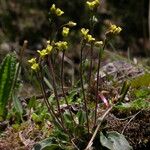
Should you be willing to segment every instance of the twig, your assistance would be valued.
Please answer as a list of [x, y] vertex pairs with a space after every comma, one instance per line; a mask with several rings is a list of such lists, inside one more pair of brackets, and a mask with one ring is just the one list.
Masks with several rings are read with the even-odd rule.
[[71, 139], [71, 141], [74, 147], [78, 150], [80, 150], [74, 142], [73, 140], [75, 139]]
[[130, 123], [137, 115], [143, 111], [143, 109], [139, 111], [134, 115], [132, 117], [124, 127], [121, 133], [122, 134], [123, 134], [125, 130]]
[[87, 150], [91, 147], [91, 146], [93, 142], [93, 140], [94, 140], [96, 135], [97, 135], [98, 130], [99, 132], [99, 128], [100, 128], [102, 123], [104, 119], [112, 109], [113, 107], [112, 105], [104, 114], [101, 118], [101, 120], [94, 132], [92, 137], [89, 142], [86, 148], [84, 149]]

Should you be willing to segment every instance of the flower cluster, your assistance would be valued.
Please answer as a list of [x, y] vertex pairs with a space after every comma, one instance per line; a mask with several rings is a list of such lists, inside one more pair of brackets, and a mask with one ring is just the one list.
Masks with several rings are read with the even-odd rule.
[[[39, 56], [42, 60], [46, 55], [50, 54], [51, 50], [52, 52], [53, 46], [50, 45], [50, 41], [47, 41], [47, 47], [46, 48], [41, 50], [37, 50], [38, 54], [39, 52]], [[36, 58], [32, 58], [29, 60], [28, 61], [31, 65], [31, 69], [35, 71], [39, 69], [39, 65], [36, 60]]]
[[96, 41], [95, 38], [91, 37], [93, 36], [87, 33], [89, 33], [89, 29], [82, 28], [81, 31], [81, 33], [85, 41], [89, 43], [94, 42], [94, 45], [97, 47], [101, 46], [102, 44], [103, 46], [103, 42], [101, 41]]
[[66, 50], [68, 47], [68, 43], [65, 41], [58, 41], [60, 42], [56, 42], [55, 45], [58, 50]]
[[35, 71], [39, 69], [39, 65], [36, 61], [36, 58], [32, 58], [29, 60], [28, 61], [31, 65], [31, 69]]
[[60, 8], [56, 8], [55, 4], [53, 4], [50, 9], [50, 11], [51, 13], [57, 15], [55, 16], [60, 16], [64, 14], [64, 13]]
[[99, 0], [95, 0], [91, 2], [87, 1], [86, 3], [89, 9], [92, 10], [93, 10], [98, 7], [100, 3]]
[[107, 30], [106, 35], [115, 35], [119, 34], [122, 30], [122, 28], [120, 27], [115, 26], [117, 25], [111, 24], [110, 25], [108, 31]]
[[88, 43], [95, 41], [95, 38], [91, 37], [93, 36], [89, 34], [88, 35], [89, 29], [82, 28], [81, 31], [81, 33], [85, 41], [90, 42]]
[[48, 43], [46, 48], [42, 50], [37, 50], [38, 54], [39, 52], [40, 58], [44, 59], [43, 58], [47, 55], [51, 53], [49, 52], [51, 52], [53, 48], [49, 43], [49, 41], [46, 43]]

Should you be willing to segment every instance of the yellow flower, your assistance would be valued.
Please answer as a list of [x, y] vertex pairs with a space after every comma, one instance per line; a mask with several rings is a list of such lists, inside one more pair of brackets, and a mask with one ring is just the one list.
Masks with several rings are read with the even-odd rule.
[[117, 27], [116, 25], [112, 24], [110, 24], [110, 26], [108, 30], [108, 34], [109, 32], [114, 34], [118, 34], [122, 31], [121, 27]]
[[70, 26], [68, 27], [73, 27], [77, 25], [78, 24], [72, 21], [69, 21], [66, 25]]
[[93, 44], [97, 47], [99, 47], [103, 45], [103, 41], [97, 41]]
[[110, 24], [110, 30], [113, 31], [117, 28], [117, 26], [113, 24]]
[[58, 16], [60, 16], [65, 13], [59, 8], [56, 8], [55, 4], [53, 4], [50, 9], [50, 11], [53, 15], [54, 14]]
[[35, 70], [39, 69], [39, 65], [36, 61], [36, 58], [32, 58], [29, 60], [28, 61], [31, 65], [31, 69], [34, 70]]
[[117, 27], [116, 25], [110, 23], [109, 27], [106, 33], [105, 33], [107, 38], [111, 38], [116, 35], [120, 33], [122, 30], [122, 28], [121, 27]]
[[116, 31], [114, 32], [117, 34], [119, 34], [122, 30], [122, 28], [121, 27], [117, 27]]
[[95, 0], [91, 2], [87, 1], [86, 3], [89, 9], [92, 10], [98, 7], [100, 3], [99, 0]]
[[68, 43], [65, 41], [60, 41], [56, 43], [55, 44], [59, 50], [66, 50], [68, 47]]
[[56, 15], [59, 16], [63, 15], [64, 13], [61, 9], [57, 8], [56, 11]]
[[46, 49], [42, 49], [44, 50], [39, 51], [41, 50], [37, 50], [37, 51], [40, 55], [41, 58], [44, 58], [47, 54], [48, 56], [48, 53]]
[[82, 28], [81, 30], [81, 34], [84, 36], [86, 36], [88, 34], [89, 30], [89, 29]]
[[46, 48], [47, 54], [49, 54], [52, 50], [53, 48], [49, 43]]
[[87, 42], [91, 42], [95, 41], [95, 38], [91, 37], [93, 36], [89, 34], [88, 35], [89, 29], [82, 28], [81, 31], [82, 36], [83, 34], [84, 40], [86, 40]]
[[50, 44], [50, 40], [49, 41], [48, 39], [47, 44]]
[[55, 14], [56, 10], [56, 8], [55, 4], [52, 4], [51, 8], [50, 9], [51, 13]]
[[39, 64], [38, 63], [34, 63], [33, 65], [32, 63], [31, 69], [36, 71], [37, 70], [39, 69]]
[[62, 34], [64, 37], [67, 37], [69, 33], [69, 31], [70, 29], [66, 27], [63, 27]]
[[87, 41], [87, 42], [91, 42], [95, 41], [95, 38], [91, 37], [93, 36], [89, 34], [87, 34], [85, 38]]
[[37, 63], [36, 62], [36, 58], [31, 58], [31, 59], [27, 61], [31, 64]]

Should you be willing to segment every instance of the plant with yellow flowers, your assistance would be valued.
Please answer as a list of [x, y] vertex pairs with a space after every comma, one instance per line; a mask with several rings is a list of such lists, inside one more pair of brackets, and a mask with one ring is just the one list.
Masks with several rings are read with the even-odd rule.
[[[69, 49], [69, 43], [67, 40], [72, 27], [77, 25], [75, 22], [71, 21], [60, 26], [56, 32], [55, 36], [52, 37], [48, 40], [45, 48], [41, 50], [37, 50], [38, 56], [37, 58], [32, 58], [28, 61], [31, 66], [31, 69], [36, 72], [37, 78], [40, 83], [41, 91], [43, 95], [44, 101], [46, 105], [51, 116], [51, 121], [54, 126], [54, 130], [52, 134], [49, 138], [35, 145], [34, 150], [39, 148], [42, 149], [60, 149], [71, 150], [76, 149], [81, 150], [98, 149], [102, 149], [104, 148], [118, 150], [114, 147], [115, 143], [116, 145], [121, 148], [125, 146], [127, 150], [131, 147], [129, 145], [123, 136], [116, 132], [107, 134], [108, 138], [110, 137], [110, 140], [106, 138], [102, 131], [100, 129], [105, 116], [108, 114], [113, 107], [109, 103], [104, 97], [102, 99], [107, 110], [101, 118], [98, 118], [98, 113], [99, 87], [99, 75], [101, 62], [104, 50], [109, 41], [121, 32], [121, 27], [111, 24], [105, 34], [106, 36], [104, 40], [100, 41], [94, 37], [92, 32], [94, 27], [95, 21], [95, 14], [100, 3], [100, 0], [94, 0], [92, 1], [87, 1], [86, 4], [89, 9], [90, 13], [90, 29], [82, 28], [80, 31], [81, 46], [80, 49], [80, 61], [79, 70], [80, 78], [78, 84], [81, 88], [78, 88], [80, 100], [79, 101], [80, 108], [75, 113], [72, 109], [72, 105], [74, 105], [73, 98], [64, 88], [64, 59], [66, 54], [66, 50]], [[95, 100], [94, 105], [90, 108], [87, 100], [91, 93], [88, 93], [88, 89], [92, 88], [92, 81], [94, 76], [92, 68], [93, 68], [93, 51], [99, 49], [97, 53], [98, 53], [98, 59], [96, 75], [97, 76], [95, 80], [96, 84]], [[52, 102], [46, 94], [46, 90], [44, 80], [45, 79], [44, 72], [45, 66], [49, 71], [49, 76], [51, 77], [49, 82], [52, 86], [52, 91], [54, 94], [54, 98]], [[54, 3], [50, 9], [50, 19], [52, 23], [55, 23], [52, 17], [59, 17], [65, 14], [59, 7], [58, 9]], [[84, 71], [84, 52], [88, 45], [90, 48], [90, 64], [88, 70]], [[60, 76], [56, 72], [55, 67], [56, 69], [54, 54], [58, 54], [61, 53], [61, 63], [56, 67], [60, 67]], [[62, 40], [57, 41], [56, 36], [59, 32], [62, 36]], [[111, 138], [114, 135], [114, 143], [111, 143]], [[123, 142], [118, 145], [117, 140], [122, 140]], [[84, 77], [86, 71], [87, 77], [86, 81]], [[65, 104], [65, 109], [62, 110], [63, 105], [61, 104]], [[58, 95], [61, 90], [62, 95], [60, 96]], [[115, 138], [117, 139], [115, 142]]]

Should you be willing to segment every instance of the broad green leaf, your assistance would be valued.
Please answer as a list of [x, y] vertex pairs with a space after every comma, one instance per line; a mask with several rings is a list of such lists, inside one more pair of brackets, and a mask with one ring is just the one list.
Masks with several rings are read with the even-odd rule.
[[100, 141], [102, 145], [103, 146], [109, 149], [110, 150], [132, 150], [132, 148], [129, 144], [128, 142], [123, 135], [118, 133], [119, 132], [112, 131], [105, 134], [107, 135], [104, 135], [101, 131], [100, 134]]
[[57, 145], [55, 138], [51, 137], [52, 138], [48, 138], [36, 144], [35, 145], [32, 150], [63, 150], [63, 147], [62, 149], [58, 143]]

